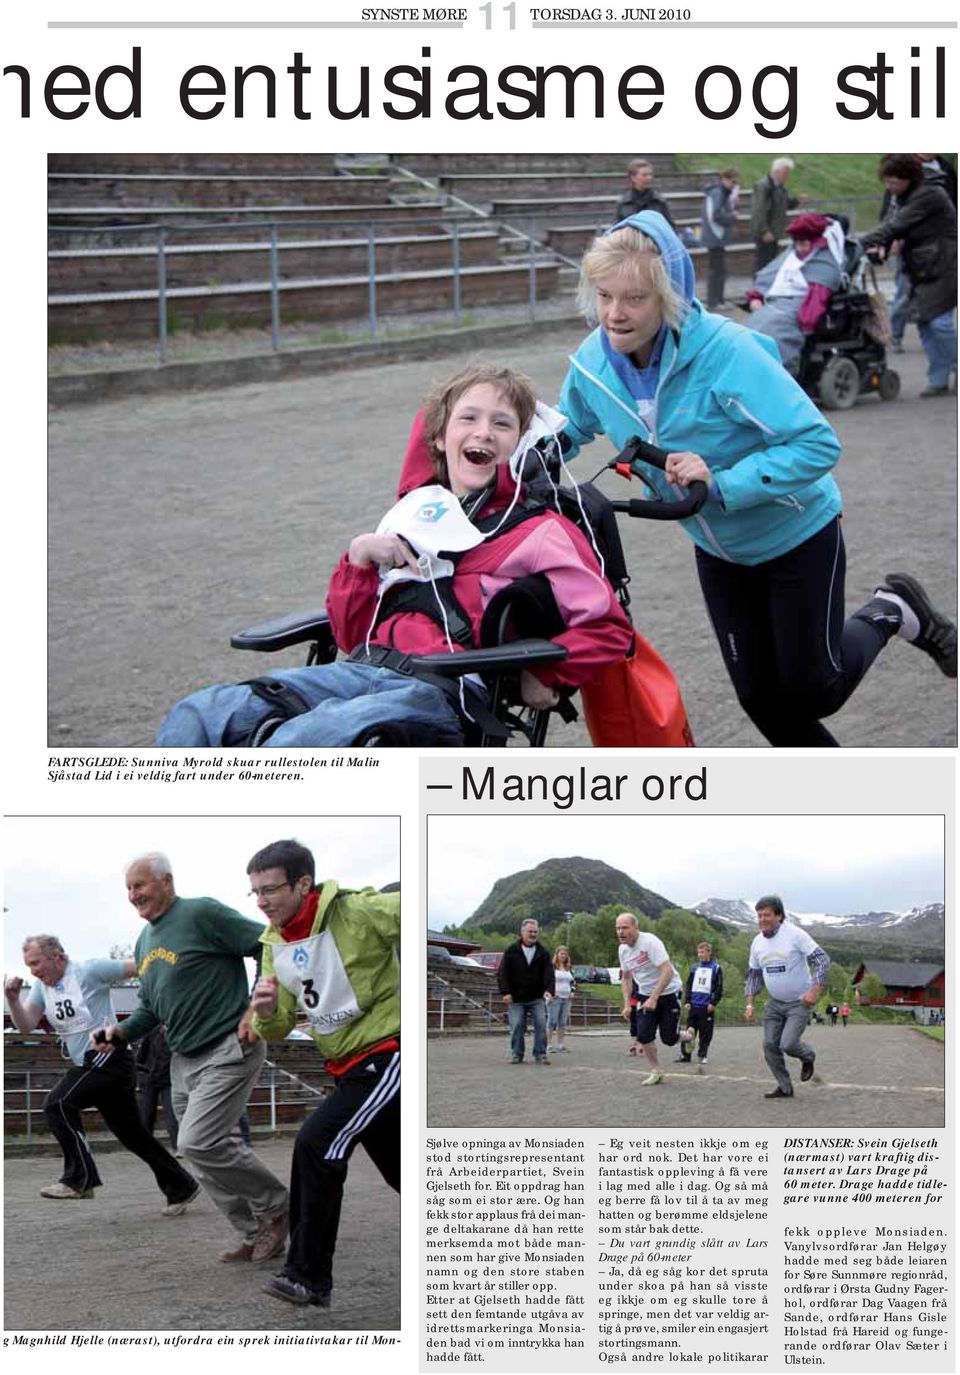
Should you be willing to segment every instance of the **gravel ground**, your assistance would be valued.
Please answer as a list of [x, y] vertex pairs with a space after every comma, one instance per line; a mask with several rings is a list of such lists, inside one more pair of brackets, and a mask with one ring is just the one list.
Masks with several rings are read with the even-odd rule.
[[[399, 1197], [385, 1185], [361, 1148], [353, 1157], [346, 1187], [334, 1277], [334, 1298], [330, 1309], [300, 1308], [260, 1294], [260, 1283], [281, 1268], [276, 1259], [261, 1266], [217, 1264], [216, 1256], [236, 1235], [204, 1193], [179, 1219], [160, 1217], [163, 1201], [145, 1164], [125, 1151], [112, 1152], [102, 1161], [103, 1186], [92, 1201], [60, 1202], [40, 1199], [39, 1188], [56, 1181], [60, 1161], [43, 1156], [5, 1160], [5, 1330], [10, 1331], [324, 1331], [399, 1328]], [[288, 1174], [292, 1142], [257, 1143], [257, 1155], [282, 1179]]]
[[520, 1066], [509, 1065], [507, 1036], [428, 1039], [428, 1126], [435, 1128], [526, 1128], [645, 1127], [734, 1128], [935, 1127], [944, 1125], [944, 1047], [910, 1027], [850, 1026], [846, 1027], [811, 1026], [804, 1037], [817, 1051], [815, 1079], [801, 1086], [798, 1065], [788, 1061], [795, 1083], [794, 1100], [766, 1100], [763, 1095], [775, 1085], [763, 1059], [759, 1028], [719, 1027], [703, 1071], [675, 1063], [676, 1050], [659, 1047], [663, 1084], [647, 1088], [640, 1085], [648, 1070], [643, 1059], [629, 1057], [627, 1030], [568, 1033], [569, 1052], [552, 1055], [550, 1066], [538, 1066], [528, 1057]]
[[[201, 684], [243, 679], [301, 659], [293, 649], [274, 659], [230, 651], [230, 633], [290, 609], [322, 604], [328, 575], [352, 535], [373, 527], [392, 497], [410, 418], [428, 386], [467, 359], [461, 355], [298, 379], [52, 410], [49, 427], [49, 741], [53, 747], [146, 745], [170, 703]], [[845, 498], [848, 609], [866, 599], [887, 570], [906, 569], [920, 577], [944, 609], [956, 614], [956, 398], [921, 402], [924, 358], [911, 329], [906, 354], [896, 360], [903, 379], [902, 399], [888, 405], [873, 397], [831, 417], [845, 446], [838, 473]], [[704, 610], [687, 537], [673, 528], [632, 521], [623, 526], [636, 624], [673, 666], [696, 738], [701, 746], [754, 746], [764, 743], [735, 700]], [[956, 744], [956, 691], [926, 657], [895, 641], [831, 726], [847, 746], [950, 746]], [[526, 369], [544, 396], [553, 399], [582, 332], [579, 326], [536, 345], [514, 343], [502, 351], [501, 361]], [[589, 478], [611, 451], [602, 441], [578, 460], [577, 475]], [[552, 729], [552, 745], [589, 744], [582, 724]], [[624, 482], [606, 475], [602, 485], [628, 495]]]

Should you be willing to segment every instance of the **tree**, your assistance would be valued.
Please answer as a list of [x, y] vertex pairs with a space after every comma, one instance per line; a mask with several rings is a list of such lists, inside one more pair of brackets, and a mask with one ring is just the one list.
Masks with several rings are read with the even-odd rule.
[[861, 1002], [865, 1004], [877, 1003], [882, 1001], [886, 994], [886, 987], [881, 979], [876, 974], [867, 973], [859, 984]]

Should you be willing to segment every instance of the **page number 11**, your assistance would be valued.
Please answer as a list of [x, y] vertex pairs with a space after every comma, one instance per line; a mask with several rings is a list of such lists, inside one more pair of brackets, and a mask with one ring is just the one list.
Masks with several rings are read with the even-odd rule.
[[[488, 31], [492, 26], [492, 17], [493, 7], [492, 0], [487, 0], [489, 2], [480, 7], [480, 12], [485, 18], [485, 27]], [[511, 3], [503, 7], [503, 12], [509, 16], [509, 30], [515, 30], [515, 15], [516, 7], [512, 0]]]

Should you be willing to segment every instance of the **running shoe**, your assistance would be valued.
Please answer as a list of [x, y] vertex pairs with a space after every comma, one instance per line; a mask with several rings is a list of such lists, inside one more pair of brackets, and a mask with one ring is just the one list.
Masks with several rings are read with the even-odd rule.
[[79, 1190], [73, 1188], [62, 1183], [57, 1183], [40, 1189], [40, 1196], [45, 1198], [61, 1200], [73, 1200], [90, 1199], [94, 1197], [94, 1188]]
[[299, 1306], [312, 1305], [326, 1307], [330, 1305], [332, 1294], [332, 1283], [315, 1290], [289, 1278], [284, 1274], [280, 1274], [264, 1282], [261, 1288], [264, 1293]]
[[196, 1199], [200, 1192], [200, 1184], [196, 1182], [191, 1192], [184, 1198], [180, 1200], [168, 1202], [161, 1212], [161, 1216], [170, 1218], [182, 1215], [186, 1210], [189, 1204]]
[[801, 1082], [807, 1082], [813, 1077], [815, 1070], [815, 1058], [811, 1058], [803, 1061], [800, 1076]]
[[920, 583], [910, 575], [903, 573], [891, 573], [886, 575], [885, 585], [877, 590], [880, 596], [885, 592], [891, 592], [903, 600], [915, 615], [920, 627], [919, 634], [909, 642], [929, 655], [947, 678], [957, 678], [957, 627], [949, 618], [935, 608]]
[[660, 1084], [663, 1078], [662, 1072], [654, 1071], [641, 1081], [641, 1086], [650, 1086]]
[[792, 1091], [786, 1092], [778, 1086], [777, 1088], [764, 1094], [764, 1098], [771, 1099], [792, 1098], [794, 1095]]

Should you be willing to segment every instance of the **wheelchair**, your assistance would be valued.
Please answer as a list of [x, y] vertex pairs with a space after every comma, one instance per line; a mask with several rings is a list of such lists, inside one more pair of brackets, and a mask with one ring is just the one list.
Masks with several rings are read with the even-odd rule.
[[[579, 716], [570, 696], [548, 709], [529, 708], [520, 697], [521, 672], [565, 660], [567, 650], [547, 637], [561, 628], [531, 613], [529, 587], [518, 587], [514, 595], [500, 594], [494, 617], [484, 623], [484, 645], [450, 654], [405, 655], [402, 671], [448, 683], [452, 701], [460, 679], [479, 674], [488, 695], [482, 710], [460, 714], [465, 747], [501, 747], [515, 741], [536, 748], [544, 747], [553, 715], [569, 723]], [[604, 560], [604, 572], [625, 611], [629, 605], [629, 579], [617, 524], [617, 516], [664, 521], [682, 520], [696, 513], [708, 498], [706, 484], [692, 483], [684, 496], [666, 500], [650, 498], [611, 500], [592, 483], [581, 483], [576, 491], [559, 485], [563, 461], [558, 445], [552, 444], [548, 452], [530, 451], [521, 475], [530, 493], [545, 498], [595, 542]], [[252, 626], [230, 636], [232, 648], [269, 654], [304, 644], [307, 666], [332, 663], [339, 654], [325, 609], [308, 609]], [[623, 477], [644, 479], [643, 463], [663, 471], [667, 453], [635, 435], [607, 466]], [[436, 744], [437, 740], [412, 737], [407, 727], [383, 724], [352, 743], [361, 747]], [[280, 684], [276, 685], [276, 716], [266, 718], [252, 744], [264, 744], [272, 724], [277, 725], [290, 714]], [[270, 700], [270, 678], [256, 679], [258, 694]]]

